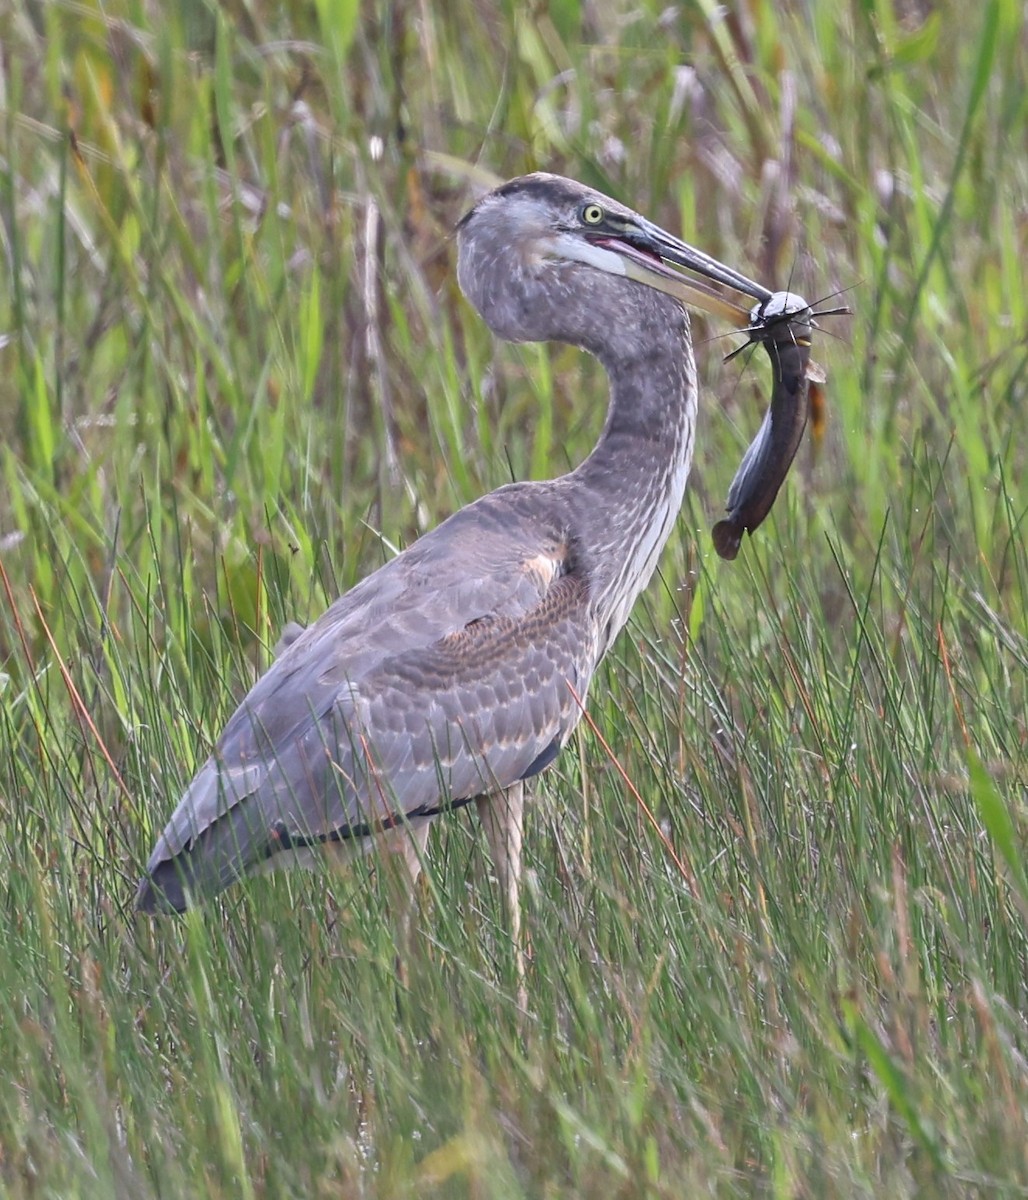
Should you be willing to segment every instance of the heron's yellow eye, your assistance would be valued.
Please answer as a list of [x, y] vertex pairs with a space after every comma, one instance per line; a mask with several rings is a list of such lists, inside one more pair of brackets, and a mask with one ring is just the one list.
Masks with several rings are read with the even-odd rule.
[[585, 224], [595, 226], [600, 224], [604, 218], [604, 211], [598, 204], [590, 203], [584, 206], [581, 212], [581, 218]]

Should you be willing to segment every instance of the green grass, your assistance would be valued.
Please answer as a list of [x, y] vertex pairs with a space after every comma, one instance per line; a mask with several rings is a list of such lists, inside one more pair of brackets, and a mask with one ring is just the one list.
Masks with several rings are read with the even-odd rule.
[[[0, 1192], [18, 1196], [1023, 1196], [1028, 1194], [1028, 548], [1028, 301], [1023, 276], [1028, 253], [1028, 37], [1022, 5], [746, 4], [728, 21], [713, 4], [554, 3], [533, 22], [511, 2], [149, 5], [12, 1], [0, 17], [0, 863]], [[708, 532], [767, 397], [766, 363], [721, 365], [722, 329], [695, 324], [704, 396], [691, 492], [656, 581], [593, 687], [588, 726], [540, 786], [530, 815], [524, 912], [532, 950], [527, 1017], [518, 1014], [513, 960], [479, 833], [460, 815], [437, 824], [406, 982], [398, 985], [387, 884], [362, 864], [350, 872], [256, 880], [179, 923], [134, 920], [131, 890], [159, 827], [288, 620], [310, 620], [339, 592], [462, 503], [509, 479], [555, 474], [587, 453], [602, 423], [605, 389], [599, 368], [568, 348], [500, 348], [457, 293], [451, 229], [479, 185], [541, 166], [599, 185], [750, 274], [817, 298], [843, 288], [855, 314], [816, 347], [830, 374], [825, 441], [804, 448], [769, 521], [731, 566], [714, 557]]]

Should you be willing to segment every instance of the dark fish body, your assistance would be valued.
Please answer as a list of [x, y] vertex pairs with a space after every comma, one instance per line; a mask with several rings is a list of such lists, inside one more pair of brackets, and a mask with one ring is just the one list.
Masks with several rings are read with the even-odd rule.
[[730, 488], [726, 505], [729, 515], [714, 525], [711, 535], [718, 555], [731, 561], [736, 558], [744, 531], [752, 533], [767, 516], [797, 452], [809, 414], [809, 375], [813, 314], [806, 301], [792, 293], [779, 292], [755, 308], [751, 315], [750, 341], [763, 344], [771, 361], [774, 381], [770, 406], [755, 439], [747, 449]]

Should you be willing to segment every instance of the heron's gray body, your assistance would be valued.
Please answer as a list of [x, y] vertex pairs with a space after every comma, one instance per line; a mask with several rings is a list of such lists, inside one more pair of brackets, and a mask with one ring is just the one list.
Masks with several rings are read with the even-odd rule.
[[421, 827], [447, 807], [512, 791], [551, 762], [576, 726], [594, 671], [651, 576], [681, 504], [692, 453], [697, 393], [687, 313], [677, 300], [613, 271], [549, 256], [551, 207], [580, 212], [583, 202], [603, 205], [613, 221], [635, 215], [596, 193], [552, 176], [533, 176], [507, 185], [480, 202], [459, 227], [459, 276], [463, 290], [497, 335], [514, 341], [561, 340], [581, 347], [601, 359], [611, 383], [605, 428], [594, 451], [576, 470], [556, 480], [509, 484], [462, 509], [349, 591], [289, 645], [241, 703], [158, 840], [136, 899], [140, 909], [183, 908], [190, 898], [213, 894], [244, 874], [303, 857], [326, 845], [364, 847], [382, 830]]

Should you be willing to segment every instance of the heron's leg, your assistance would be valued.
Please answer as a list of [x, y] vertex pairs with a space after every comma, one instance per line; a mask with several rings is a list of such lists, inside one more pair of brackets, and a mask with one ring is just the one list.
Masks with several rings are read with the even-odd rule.
[[378, 847], [380, 860], [390, 884], [397, 913], [405, 930], [409, 927], [417, 892], [416, 885], [421, 872], [431, 823], [425, 821], [417, 824], [402, 824], [379, 837]]
[[430, 829], [430, 821], [423, 821], [416, 824], [401, 824], [381, 836], [381, 849], [398, 868], [402, 866], [407, 874], [398, 873], [396, 880], [397, 885], [401, 890], [401, 904], [405, 898], [412, 902], [415, 886], [420, 875]]
[[514, 950], [518, 989], [518, 1003], [523, 1010], [527, 1005], [527, 995], [525, 987], [525, 962], [521, 938], [520, 883], [522, 864], [524, 784], [520, 781], [504, 791], [477, 800], [477, 811], [486, 834], [503, 898]]
[[431, 822], [425, 821], [414, 825], [400, 825], [381, 836], [378, 847], [383, 867], [386, 871], [393, 896], [397, 921], [397, 975], [401, 984], [406, 986], [407, 980], [406, 959], [410, 952], [413, 934], [414, 912], [417, 894], [417, 881], [421, 873]]

